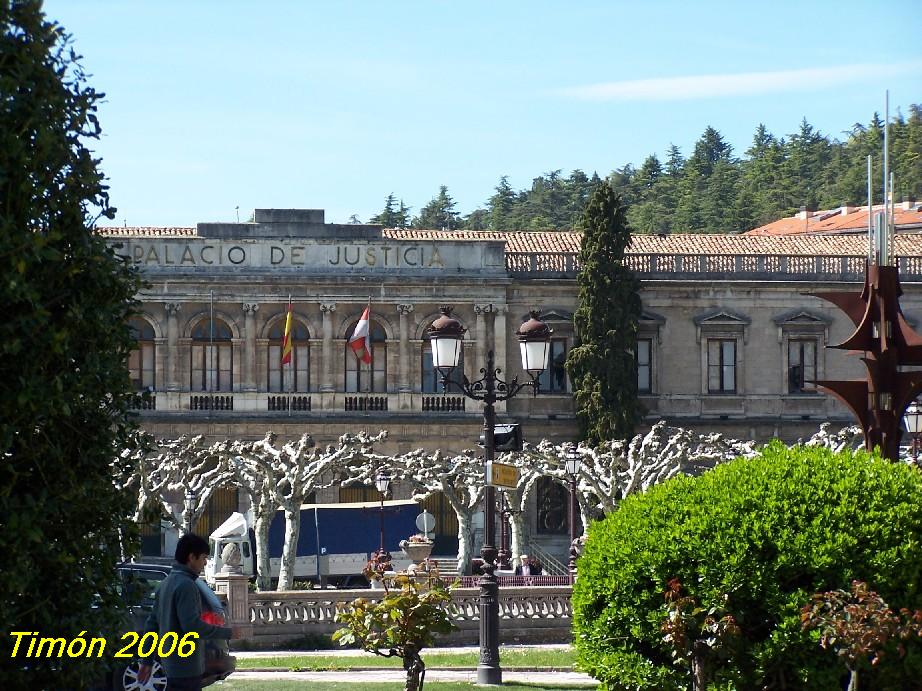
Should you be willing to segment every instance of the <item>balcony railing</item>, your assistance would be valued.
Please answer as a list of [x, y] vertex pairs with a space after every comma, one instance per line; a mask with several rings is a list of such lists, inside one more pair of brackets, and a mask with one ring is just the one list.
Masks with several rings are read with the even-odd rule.
[[390, 416], [409, 416], [470, 417], [480, 412], [468, 406], [463, 396], [452, 394], [431, 394], [416, 392], [360, 393], [328, 392], [324, 391], [292, 393], [246, 391], [222, 392], [159, 391], [156, 395], [137, 396], [131, 399], [132, 408], [144, 415], [167, 415], [184, 412], [230, 413], [247, 416], [283, 416], [320, 417], [330, 414], [386, 414]]
[[[837, 280], [860, 281], [864, 278], [865, 256], [824, 256], [781, 254], [729, 254], [719, 255], [638, 253], [625, 255], [625, 264], [641, 277], [682, 276], [702, 278], [732, 274], [736, 278], [779, 278], [787, 280]], [[557, 277], [568, 278], [575, 277], [579, 268], [578, 253], [506, 252], [506, 270], [516, 276]], [[898, 256], [897, 262], [902, 280], [922, 281], [922, 256]]]
[[268, 411], [311, 411], [312, 403], [310, 395], [294, 394], [280, 394], [276, 395], [270, 394], [268, 397]]
[[362, 411], [385, 412], [388, 410], [388, 397], [385, 395], [346, 395], [344, 398], [344, 410], [349, 412], [356, 411]]
[[444, 412], [449, 413], [465, 411], [465, 397], [461, 396], [443, 395], [422, 395], [422, 412]]
[[203, 410], [232, 411], [234, 408], [234, 396], [231, 394], [192, 394], [190, 398], [190, 410]]
[[140, 392], [133, 396], [130, 405], [130, 409], [135, 410], [156, 410], [156, 394], [151, 392], [145, 393], [140, 393]]

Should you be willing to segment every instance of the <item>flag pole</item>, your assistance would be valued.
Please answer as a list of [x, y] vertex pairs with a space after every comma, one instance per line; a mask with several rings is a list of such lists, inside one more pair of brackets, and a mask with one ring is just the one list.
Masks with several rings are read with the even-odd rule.
[[[292, 382], [289, 387], [288, 406], [288, 416], [291, 417], [292, 399], [292, 393], [294, 386], [294, 382], [295, 372], [293, 371], [291, 380]], [[290, 314], [292, 310], [292, 297], [289, 292], [288, 301], [288, 313]], [[294, 366], [293, 363], [294, 358], [293, 356], [290, 364], [293, 370]], [[284, 377], [284, 370], [283, 375]], [[290, 333], [289, 336], [290, 339]]]
[[[214, 292], [212, 288], [210, 291], [210, 300], [209, 339], [209, 344], [208, 353], [204, 364], [207, 382], [206, 393], [213, 393], [212, 371], [209, 365], [215, 364], [214, 349]], [[208, 416], [211, 418], [214, 401], [209, 395], [208, 400]]]

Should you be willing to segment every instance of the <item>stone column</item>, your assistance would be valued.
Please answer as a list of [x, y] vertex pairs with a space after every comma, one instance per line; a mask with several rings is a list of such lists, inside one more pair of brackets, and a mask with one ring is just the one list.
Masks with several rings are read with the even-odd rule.
[[178, 379], [178, 363], [180, 355], [178, 348], [179, 331], [178, 320], [178, 315], [182, 307], [181, 303], [166, 303], [164, 306], [167, 316], [166, 375], [165, 389], [168, 391], [176, 391], [180, 390]]
[[478, 372], [479, 368], [485, 366], [485, 354], [487, 349], [492, 348], [494, 344], [490, 343], [490, 335], [487, 328], [488, 315], [493, 315], [495, 307], [491, 304], [483, 304], [481, 305], [474, 305], [475, 319], [475, 362], [472, 370], [468, 368], [468, 371]]
[[244, 314], [244, 341], [241, 377], [241, 392], [253, 392], [257, 390], [255, 379], [256, 355], [256, 328], [255, 317], [260, 305], [256, 303], [243, 303], [242, 307]]
[[[488, 325], [490, 347], [494, 348], [496, 366], [502, 369], [501, 378], [508, 382], [511, 376], [507, 347], [508, 327], [507, 323], [508, 305], [493, 305], [493, 311], [494, 317], [492, 325]], [[505, 412], [507, 403], [499, 400], [496, 405], [497, 412]], [[518, 348], [514, 356], [518, 358]], [[519, 371], [520, 366], [516, 366], [515, 371]]]
[[215, 574], [215, 589], [217, 593], [227, 596], [226, 625], [240, 629], [241, 638], [245, 640], [252, 637], [253, 629], [250, 619], [248, 586], [249, 580], [247, 576], [241, 573], [230, 573], [225, 570]]
[[321, 374], [320, 392], [334, 392], [333, 377], [333, 325], [332, 321], [333, 313], [336, 309], [336, 303], [321, 303], [320, 308], [322, 315], [322, 331]]
[[396, 307], [399, 318], [399, 355], [398, 392], [411, 392], [411, 386], [409, 328], [409, 315], [414, 309], [414, 305], [410, 304], [398, 304]]

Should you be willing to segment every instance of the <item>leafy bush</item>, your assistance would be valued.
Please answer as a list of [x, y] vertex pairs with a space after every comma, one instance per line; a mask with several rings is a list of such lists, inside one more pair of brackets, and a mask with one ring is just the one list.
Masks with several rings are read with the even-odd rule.
[[[101, 636], [124, 625], [125, 605], [114, 585], [121, 547], [135, 547], [131, 496], [117, 490], [112, 478], [129, 470], [128, 460], [115, 455], [129, 443], [130, 405], [136, 400], [126, 362], [134, 343], [127, 324], [139, 285], [137, 277], [92, 230], [99, 215], [113, 218], [105, 180], [88, 145], [100, 136], [96, 104], [103, 95], [90, 87], [67, 33], [60, 25], [45, 18], [39, 0], [0, 1], [0, 290], [0, 459], [0, 551], [6, 563], [0, 585], [0, 628], [12, 647], [11, 631], [37, 632], [38, 637], [74, 638]], [[48, 656], [13, 659], [7, 651], [0, 661], [0, 689], [73, 689], [89, 687], [100, 671], [93, 668], [104, 660]], [[107, 654], [115, 651], [111, 636]]]
[[[625, 500], [618, 511], [591, 526], [574, 591], [574, 635], [580, 665], [611, 689], [687, 689], [692, 675], [683, 655], [676, 655], [668, 631], [670, 581], [676, 579], [701, 610], [730, 616], [740, 629], [739, 639], [729, 650], [708, 660], [711, 688], [843, 689], [847, 675], [833, 652], [819, 647], [819, 633], [802, 630], [799, 613], [814, 593], [847, 587], [852, 580], [864, 580], [894, 608], [922, 609], [922, 474], [908, 466], [896, 465], [864, 453], [834, 453], [826, 449], [797, 447], [789, 449], [776, 441], [754, 459], [738, 459], [696, 478], [681, 477]], [[862, 688], [913, 688], [911, 681], [922, 678], [922, 647], [917, 640], [908, 644], [906, 656], [888, 655], [880, 667], [862, 676]], [[706, 643], [706, 627], [699, 628], [700, 640]]]

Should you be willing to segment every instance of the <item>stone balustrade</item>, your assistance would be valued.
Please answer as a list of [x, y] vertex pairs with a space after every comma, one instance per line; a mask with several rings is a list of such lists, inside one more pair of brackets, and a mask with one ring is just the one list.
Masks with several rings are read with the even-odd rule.
[[[865, 270], [865, 256], [748, 254], [672, 254], [639, 253], [625, 255], [626, 264], [641, 278], [671, 277], [676, 278], [685, 276], [697, 278], [722, 277], [731, 272], [735, 279], [761, 279], [785, 277], [790, 280], [806, 281], [827, 280], [863, 281]], [[574, 277], [579, 268], [578, 253], [507, 252], [505, 256], [506, 268], [510, 274], [520, 277], [536, 275], [542, 277]], [[902, 281], [922, 281], [922, 256], [899, 256], [897, 260]]]
[[[240, 627], [248, 643], [257, 647], [279, 644], [307, 635], [330, 635], [342, 626], [335, 621], [336, 612], [356, 598], [362, 597], [372, 600], [381, 597], [383, 591], [366, 589], [342, 590], [335, 589], [249, 593], [239, 575], [217, 574], [217, 590], [226, 596], [228, 601], [229, 625]], [[568, 586], [534, 586], [500, 587], [499, 602], [501, 640], [505, 643], [519, 642], [570, 641], [572, 612], [571, 599], [572, 587]], [[459, 629], [444, 638], [449, 643], [476, 643], [479, 633], [479, 588], [454, 588], [449, 612]]]

